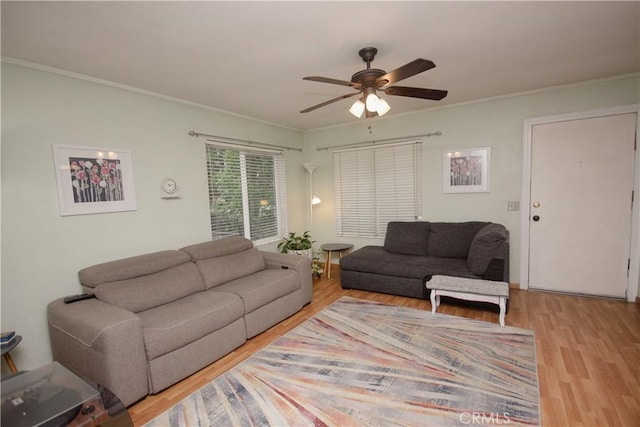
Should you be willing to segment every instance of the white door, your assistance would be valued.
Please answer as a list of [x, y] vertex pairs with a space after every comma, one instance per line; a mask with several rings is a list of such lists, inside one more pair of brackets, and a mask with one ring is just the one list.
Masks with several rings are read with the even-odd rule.
[[533, 125], [531, 147], [531, 176], [529, 234], [529, 288], [602, 296], [625, 297], [628, 285], [628, 263], [630, 252], [631, 222], [636, 114], [632, 113]]

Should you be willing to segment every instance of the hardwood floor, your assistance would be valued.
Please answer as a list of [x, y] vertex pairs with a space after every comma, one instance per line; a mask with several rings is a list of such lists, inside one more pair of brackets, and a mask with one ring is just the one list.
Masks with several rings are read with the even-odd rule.
[[[535, 330], [542, 422], [543, 426], [640, 426], [640, 305], [612, 300], [510, 289], [509, 312], [506, 317], [506, 325]], [[142, 425], [235, 365], [344, 295], [364, 299], [427, 310], [431, 309], [430, 301], [354, 290], [343, 290], [340, 286], [339, 272], [335, 266], [331, 278], [314, 281], [314, 301], [296, 314], [249, 341], [228, 355], [163, 392], [148, 397], [128, 409], [136, 427]], [[474, 308], [443, 303], [437, 312], [497, 323], [499, 314]]]

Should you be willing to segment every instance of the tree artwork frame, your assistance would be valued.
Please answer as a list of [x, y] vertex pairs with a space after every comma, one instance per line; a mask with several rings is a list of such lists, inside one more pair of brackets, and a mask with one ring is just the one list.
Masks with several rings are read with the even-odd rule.
[[53, 153], [57, 186], [60, 212], [61, 216], [130, 211], [136, 210], [136, 204], [131, 153], [129, 150], [62, 145], [53, 145]]
[[480, 148], [447, 151], [443, 152], [443, 193], [461, 193], [490, 192], [490, 159], [491, 147], [482, 147]]

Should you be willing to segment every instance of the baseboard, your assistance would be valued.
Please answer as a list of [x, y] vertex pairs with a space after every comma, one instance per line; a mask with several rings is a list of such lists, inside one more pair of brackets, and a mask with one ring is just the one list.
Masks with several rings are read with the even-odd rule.
[[519, 283], [509, 283], [509, 288], [514, 289], [520, 289], [520, 287]]

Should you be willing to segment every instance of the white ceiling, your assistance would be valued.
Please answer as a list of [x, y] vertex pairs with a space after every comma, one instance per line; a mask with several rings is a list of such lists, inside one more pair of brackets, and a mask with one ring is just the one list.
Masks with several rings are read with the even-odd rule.
[[352, 91], [346, 87], [302, 80], [302, 76], [317, 75], [349, 81], [352, 74], [366, 67], [356, 52], [363, 47], [374, 46], [380, 50], [371, 67], [390, 71], [419, 57], [435, 61], [436, 68], [402, 81], [401, 85], [450, 90], [447, 98], [440, 102], [390, 96], [391, 115], [547, 87], [638, 72], [640, 68], [640, 2], [479, 2], [394, 2], [219, 2], [197, 1], [154, 2], [1, 2], [2, 55], [151, 91], [295, 129], [306, 130], [358, 121], [347, 112], [353, 97], [303, 115], [298, 111]]

